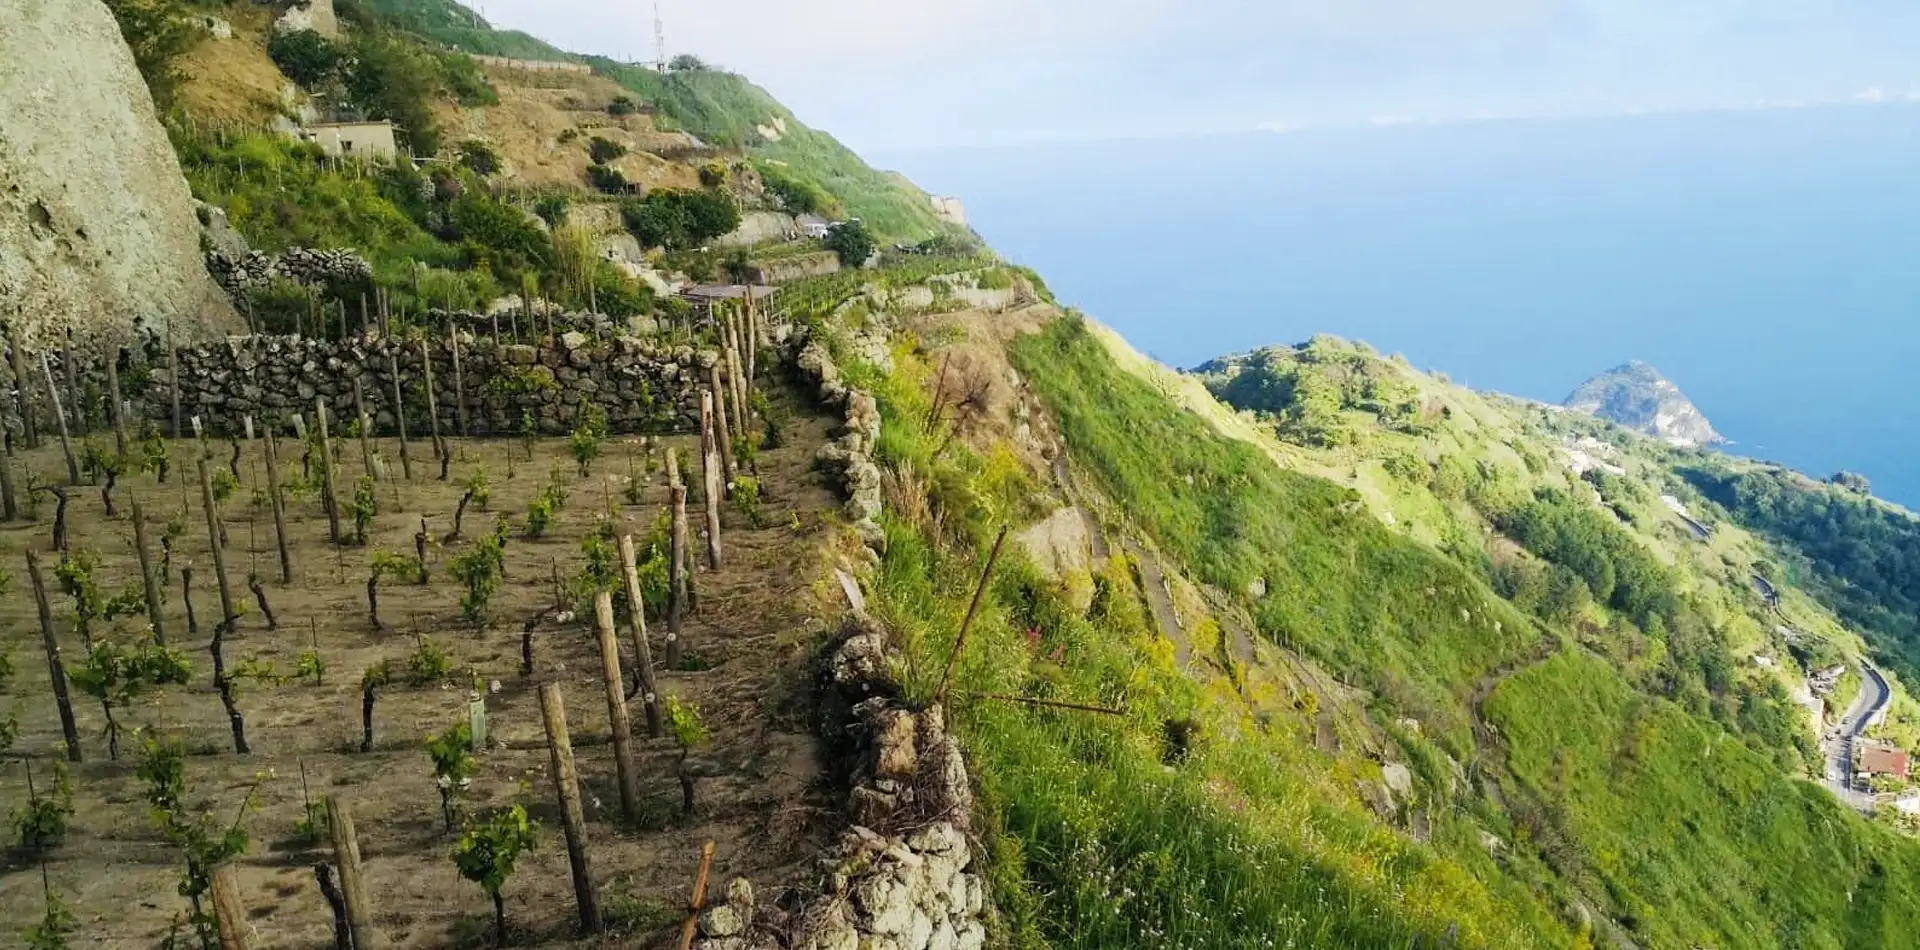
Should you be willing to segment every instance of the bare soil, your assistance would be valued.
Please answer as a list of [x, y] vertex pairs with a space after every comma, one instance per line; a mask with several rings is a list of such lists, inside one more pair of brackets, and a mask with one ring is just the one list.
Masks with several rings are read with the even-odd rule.
[[[658, 669], [659, 690], [700, 708], [713, 740], [695, 754], [699, 811], [682, 817], [673, 739], [648, 737], [642, 705], [630, 703], [645, 802], [639, 823], [621, 821], [592, 614], [538, 628], [534, 675], [520, 675], [522, 623], [554, 607], [553, 573], [571, 578], [583, 563], [579, 542], [607, 506], [639, 542], [665, 510], [664, 474], [648, 475], [643, 505], [625, 505], [619, 480], [642, 467], [639, 440], [611, 439], [591, 478], [580, 479], [563, 440], [523, 442], [454, 440], [453, 480], [437, 482], [427, 439], [413, 442], [414, 479], [402, 480], [395, 440], [379, 443], [393, 479], [378, 485], [380, 513], [365, 547], [334, 548], [316, 498], [289, 502], [296, 577], [280, 585], [270, 513], [248, 501], [266, 483], [260, 443], [244, 444], [240, 488], [222, 507], [230, 585], [247, 612], [225, 648], [228, 667], [252, 659], [291, 673], [300, 651], [315, 646], [326, 664], [323, 683], [246, 684], [239, 698], [253, 754], [235, 755], [206, 648], [220, 610], [189, 441], [170, 444], [174, 475], [163, 485], [147, 474], [121, 480], [118, 519], [107, 519], [97, 488], [74, 488], [69, 514], [73, 546], [97, 551], [109, 596], [139, 579], [126, 503], [137, 492], [146, 508], [154, 546], [169, 519], [185, 526], [173, 553], [165, 616], [169, 642], [188, 651], [195, 677], [118, 714], [124, 726], [161, 730], [186, 741], [190, 790], [220, 815], [234, 815], [260, 775], [253, 812], [241, 818], [253, 844], [239, 863], [241, 891], [261, 947], [331, 948], [331, 918], [311, 868], [332, 855], [297, 838], [294, 825], [326, 795], [351, 799], [378, 925], [396, 948], [483, 945], [491, 908], [482, 890], [456, 874], [423, 739], [464, 717], [471, 682], [487, 690], [492, 737], [465, 805], [468, 814], [519, 801], [543, 824], [539, 845], [504, 888], [516, 945], [571, 945], [574, 907], [536, 692], [542, 682], [562, 682], [587, 803], [591, 857], [611, 933], [581, 946], [644, 946], [659, 942], [684, 913], [702, 842], [716, 842], [715, 889], [737, 874], [763, 885], [806, 878], [837, 813], [812, 729], [807, 671], [823, 625], [808, 616], [836, 499], [810, 467], [827, 423], [804, 415], [784, 428], [784, 446], [759, 455], [766, 512], [760, 528], [729, 507], [724, 518], [725, 567], [713, 573], [696, 559], [697, 611], [688, 618], [688, 670]], [[46, 856], [47, 878], [79, 916], [73, 947], [153, 947], [187, 906], [175, 891], [182, 869], [179, 853], [155, 830], [135, 774], [138, 741], [124, 737], [119, 761], [109, 761], [100, 707], [74, 691], [86, 762], [74, 768], [77, 811], [69, 837]], [[17, 710], [22, 730], [11, 761], [0, 762], [0, 811], [27, 801], [23, 755], [31, 757], [42, 788], [62, 745], [24, 563], [28, 547], [42, 553], [68, 669], [86, 655], [52, 571], [53, 498], [42, 495], [34, 521], [0, 525], [0, 565], [12, 579], [0, 597], [0, 651], [10, 651], [16, 670], [0, 708]], [[464, 477], [482, 468], [493, 481], [491, 509], [467, 512], [463, 539], [431, 547], [429, 585], [382, 585], [380, 634], [369, 619], [364, 588], [373, 552], [410, 553], [423, 514], [435, 539], [449, 532]], [[512, 519], [505, 582], [482, 629], [463, 622], [448, 561], [491, 527], [497, 511]], [[360, 753], [361, 671], [383, 658], [400, 668], [424, 637], [453, 655], [455, 682], [421, 689], [398, 683], [378, 695], [373, 751]], [[39, 863], [15, 850], [0, 858], [0, 934], [15, 935], [42, 914]], [[545, 538], [520, 538], [528, 504], [555, 471], [571, 495]], [[56, 439], [14, 460], [16, 480], [48, 482], [65, 473]], [[192, 561], [200, 636], [187, 636], [178, 569]], [[248, 572], [261, 575], [280, 629], [270, 631], [246, 590]], [[358, 444], [342, 442], [342, 495], [362, 473]], [[108, 637], [131, 641], [145, 618], [119, 619]], [[664, 621], [650, 622], [656, 665], [664, 655]], [[697, 554], [704, 551], [698, 505], [689, 507]], [[698, 458], [697, 436], [664, 440]], [[631, 678], [631, 645], [622, 631], [623, 667]], [[224, 467], [230, 449], [216, 442], [212, 455]]]

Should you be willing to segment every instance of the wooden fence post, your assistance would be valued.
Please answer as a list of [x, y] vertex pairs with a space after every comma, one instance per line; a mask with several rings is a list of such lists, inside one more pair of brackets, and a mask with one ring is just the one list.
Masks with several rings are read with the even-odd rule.
[[586, 933], [598, 933], [601, 927], [596, 890], [591, 871], [577, 768], [574, 759], [561, 689], [559, 683], [548, 683], [540, 686], [539, 693], [543, 720], [549, 745], [551, 774], [560, 808], [581, 930]]
[[706, 893], [715, 847], [711, 840], [703, 845], [701, 859], [694, 883], [689, 906], [689, 915], [683, 924], [678, 944], [678, 950], [689, 950], [697, 930], [699, 916], [705, 907]]
[[230, 627], [237, 615], [234, 609], [225, 563], [224, 550], [220, 535], [220, 519], [209, 476], [206, 457], [202, 454], [196, 461], [211, 548], [211, 552], [222, 610], [221, 628]]
[[688, 563], [688, 526], [686, 506], [686, 488], [679, 470], [676, 450], [669, 445], [666, 449], [666, 467], [671, 508], [669, 565], [670, 573], [667, 646], [665, 661], [668, 669], [678, 669], [682, 660], [683, 625], [687, 596], [686, 584]]
[[619, 551], [625, 576], [630, 606], [630, 633], [634, 642], [639, 690], [647, 715], [649, 735], [657, 739], [663, 735], [663, 723], [657, 688], [655, 684], [651, 654], [645, 619], [645, 606], [638, 574], [632, 535], [622, 535], [619, 542]]
[[144, 513], [138, 495], [129, 491], [130, 514], [132, 519], [135, 544], [142, 574], [143, 590], [149, 623], [156, 643], [165, 645], [165, 638], [159, 580], [153, 565], [144, 520]]
[[355, 950], [382, 950], [386, 945], [385, 937], [373, 927], [373, 913], [361, 874], [360, 853], [349, 803], [333, 795], [327, 801], [327, 814], [342, 892], [348, 911], [349, 924]]
[[637, 820], [639, 803], [638, 778], [632, 752], [631, 726], [624, 697], [624, 683], [620, 668], [619, 653], [614, 624], [611, 594], [603, 589], [595, 595], [595, 614], [612, 741], [616, 762], [623, 818], [630, 822]]
[[285, 504], [280, 482], [277, 452], [277, 440], [270, 424], [265, 431], [264, 455], [268, 480], [268, 492], [281, 574], [281, 583], [290, 585], [293, 581], [293, 566], [285, 523]]
[[330, 541], [337, 546], [344, 542], [341, 534], [328, 421], [328, 411], [324, 397], [315, 396], [318, 433], [320, 437], [320, 463], [322, 479], [323, 508], [328, 518]]
[[52, 689], [58, 709], [68, 760], [75, 763], [82, 762], [82, 754], [68, 688], [68, 683], [53, 625], [51, 610], [38, 556], [29, 549], [26, 556], [30, 581], [35, 600]]
[[720, 510], [720, 496], [723, 489], [724, 475], [720, 470], [722, 464], [715, 443], [713, 392], [703, 393], [702, 410], [704, 497], [705, 517], [708, 534], [708, 556], [709, 568], [716, 571], [720, 569], [722, 561]]

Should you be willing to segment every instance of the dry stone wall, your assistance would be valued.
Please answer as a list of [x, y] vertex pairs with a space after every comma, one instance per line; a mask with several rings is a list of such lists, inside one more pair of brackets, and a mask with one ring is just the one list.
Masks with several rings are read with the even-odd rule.
[[979, 950], [986, 944], [987, 891], [970, 834], [971, 782], [957, 740], [947, 732], [939, 705], [918, 710], [904, 700], [889, 671], [897, 666], [886, 629], [865, 615], [856, 613], [822, 669], [823, 729], [830, 745], [844, 750], [852, 767], [852, 788], [846, 803], [851, 824], [821, 863], [824, 879], [816, 897], [794, 910], [757, 906], [751, 884], [739, 879], [728, 885], [726, 901], [702, 914], [699, 950]]
[[[568, 332], [553, 346], [502, 344], [461, 334], [459, 377], [455, 375], [452, 344], [444, 335], [427, 344], [442, 433], [456, 433], [459, 401], [456, 380], [463, 384], [469, 432], [474, 435], [518, 435], [528, 419], [541, 435], [564, 435], [576, 426], [584, 406], [600, 409], [614, 432], [683, 431], [697, 415], [697, 387], [716, 358], [714, 352], [621, 336], [597, 341], [582, 332]], [[340, 418], [353, 418], [353, 381], [358, 380], [378, 432], [395, 431], [393, 367], [399, 375], [410, 436], [428, 433], [421, 342], [365, 336], [338, 343], [295, 336], [250, 336], [180, 349], [181, 410], [223, 435], [241, 432], [247, 415], [257, 423], [311, 410], [317, 396]], [[139, 397], [141, 410], [159, 422], [171, 414], [170, 374], [164, 369], [149, 374]]]

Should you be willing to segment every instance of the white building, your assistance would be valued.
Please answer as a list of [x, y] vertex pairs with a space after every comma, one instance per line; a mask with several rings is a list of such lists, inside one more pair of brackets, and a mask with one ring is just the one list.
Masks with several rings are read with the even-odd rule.
[[392, 159], [398, 155], [394, 124], [388, 120], [369, 121], [314, 123], [299, 128], [296, 133], [301, 140], [317, 144], [329, 157], [359, 157], [381, 159]]

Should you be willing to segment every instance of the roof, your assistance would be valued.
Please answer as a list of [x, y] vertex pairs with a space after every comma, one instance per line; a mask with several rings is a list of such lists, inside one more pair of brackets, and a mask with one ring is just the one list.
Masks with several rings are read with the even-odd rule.
[[398, 127], [389, 120], [375, 120], [341, 121], [307, 123], [302, 127], [306, 129], [331, 128], [370, 127]]
[[1902, 749], [1882, 743], [1863, 743], [1860, 749], [1858, 770], [1867, 773], [1906, 776], [1909, 770], [1908, 754]]
[[777, 288], [765, 285], [702, 285], [689, 288], [681, 292], [681, 296], [702, 300], [733, 300], [745, 298], [750, 291], [755, 300], [770, 298], [776, 293]]

